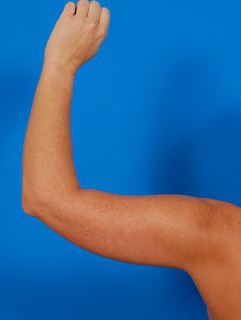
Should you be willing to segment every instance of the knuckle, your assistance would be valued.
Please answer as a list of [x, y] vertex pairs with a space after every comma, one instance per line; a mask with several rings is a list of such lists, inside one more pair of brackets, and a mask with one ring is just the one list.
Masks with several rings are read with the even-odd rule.
[[96, 22], [93, 20], [89, 20], [87, 25], [89, 30], [94, 30], [96, 27]]
[[99, 32], [99, 36], [102, 40], [103, 39], [107, 36], [107, 30], [103, 28], [102, 30], [101, 28]]
[[94, 0], [92, 0], [90, 3], [90, 4], [95, 5], [100, 5], [98, 1]]
[[72, 1], [68, 1], [65, 6], [66, 7], [70, 7], [75, 6], [74, 2]]
[[108, 14], [110, 14], [110, 10], [106, 7], [104, 7], [103, 6], [102, 11], [104, 11]]

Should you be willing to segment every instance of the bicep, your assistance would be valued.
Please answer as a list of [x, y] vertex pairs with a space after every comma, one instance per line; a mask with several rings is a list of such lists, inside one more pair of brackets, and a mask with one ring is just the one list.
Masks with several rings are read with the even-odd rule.
[[193, 255], [197, 254], [197, 246], [200, 246], [200, 226], [205, 220], [210, 208], [210, 204], [204, 200], [185, 196], [158, 195], [144, 196], [125, 196], [89, 189], [82, 189], [68, 197], [62, 197], [55, 206], [50, 206], [39, 214], [39, 218], [57, 232], [72, 242], [85, 249], [97, 254], [110, 258], [122, 261], [140, 264], [157, 265], [177, 267], [182, 267], [188, 259], [192, 259]]

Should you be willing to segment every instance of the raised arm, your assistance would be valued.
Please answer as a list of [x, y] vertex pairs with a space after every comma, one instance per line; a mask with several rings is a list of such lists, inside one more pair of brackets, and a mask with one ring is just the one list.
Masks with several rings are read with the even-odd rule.
[[241, 256], [240, 252], [241, 238], [241, 220], [240, 209], [233, 205], [219, 201], [182, 196], [155, 195], [149, 196], [122, 196], [90, 189], [81, 189], [76, 176], [72, 155], [70, 128], [70, 110], [73, 85], [75, 74], [78, 68], [95, 54], [107, 34], [109, 22], [109, 11], [94, 1], [90, 3], [85, 0], [80, 0], [77, 5], [71, 2], [67, 4], [50, 37], [45, 52], [43, 68], [36, 92], [25, 140], [23, 160], [23, 208], [29, 214], [41, 220], [54, 230], [69, 240], [81, 247], [106, 257], [133, 263], [181, 268], [189, 272], [195, 281], [214, 319], [224, 320], [231, 319], [241, 319], [240, 297], [241, 287]]
[[42, 72], [36, 92], [25, 140], [23, 162], [23, 208], [27, 213], [40, 219], [50, 227], [69, 240], [81, 247], [101, 255], [115, 259], [141, 264], [172, 266], [189, 270], [200, 261], [204, 261], [213, 255], [210, 245], [212, 237], [213, 227], [216, 222], [217, 203], [209, 200], [183, 196], [124, 196], [88, 189], [81, 189], [76, 176], [72, 156], [70, 128], [70, 110], [72, 91], [75, 74], [78, 68], [96, 53], [107, 33], [109, 22], [109, 11], [94, 1], [90, 3], [85, 0], [80, 0], [76, 6], [71, 1], [67, 4], [53, 31], [46, 48]]

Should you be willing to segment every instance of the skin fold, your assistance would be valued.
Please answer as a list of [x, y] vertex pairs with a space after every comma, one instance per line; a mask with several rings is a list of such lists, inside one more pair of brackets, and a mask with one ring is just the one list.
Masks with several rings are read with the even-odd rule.
[[70, 126], [70, 110], [74, 79], [78, 69], [95, 55], [107, 35], [111, 13], [95, 1], [80, 0], [76, 5], [72, 2], [67, 3], [52, 32], [44, 52], [44, 63], [34, 99], [24, 145], [23, 162], [22, 203], [24, 211], [29, 215], [39, 219], [68, 240], [85, 249], [97, 254], [114, 259], [131, 263], [172, 267], [184, 270], [191, 275], [208, 307], [210, 318], [217, 320], [241, 320], [241, 223], [240, 208], [232, 204], [214, 200], [177, 195], [125, 196], [89, 189], [82, 189], [77, 179], [73, 162]]

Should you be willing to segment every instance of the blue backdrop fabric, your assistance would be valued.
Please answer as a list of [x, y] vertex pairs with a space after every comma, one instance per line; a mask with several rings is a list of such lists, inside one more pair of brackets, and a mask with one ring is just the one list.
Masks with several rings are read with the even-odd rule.
[[[201, 2], [185, 0], [123, 1], [103, 0], [102, 5], [108, 6], [111, 12], [111, 23], [108, 37], [96, 57], [78, 72], [73, 95], [72, 128], [75, 161], [79, 178], [82, 186], [122, 194], [181, 194], [222, 199], [241, 205], [241, 137], [240, 100], [241, 70], [241, 5], [240, 1], [205, 0]], [[65, 2], [54, 0], [37, 2], [12, 0], [1, 2], [0, 19], [1, 40], [0, 63], [0, 225], [0, 320], [60, 320], [125, 319], [202, 320], [207, 319], [205, 306], [190, 277], [182, 271], [165, 268], [133, 265], [115, 261], [91, 254], [69, 243], [38, 221], [25, 216], [21, 208], [21, 157], [24, 135], [35, 89], [41, 69], [45, 44]]]

